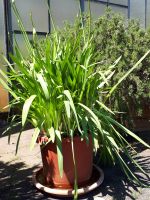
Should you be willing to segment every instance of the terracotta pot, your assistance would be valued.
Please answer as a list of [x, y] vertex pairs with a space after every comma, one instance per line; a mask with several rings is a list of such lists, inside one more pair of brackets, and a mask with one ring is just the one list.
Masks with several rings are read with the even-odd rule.
[[9, 111], [9, 107], [8, 107], [4, 109], [3, 108], [9, 104], [9, 98], [8, 93], [0, 84], [0, 112], [8, 112]]
[[[43, 164], [43, 174], [45, 178], [47, 184], [50, 184], [58, 188], [73, 188], [75, 176], [74, 175], [74, 169], [73, 158], [72, 153], [71, 142], [70, 138], [64, 138], [62, 141], [63, 161], [63, 174], [62, 178], [60, 177], [58, 165], [57, 155], [56, 144], [50, 143], [49, 143], [43, 148], [41, 148], [41, 152]], [[87, 144], [85, 140], [80, 141], [82, 140], [79, 136], [75, 136], [74, 139], [74, 149], [77, 168], [77, 172], [78, 186], [82, 186], [82, 185], [86, 184], [91, 177], [92, 173], [93, 155], [93, 148], [91, 135], [89, 138], [89, 144]]]

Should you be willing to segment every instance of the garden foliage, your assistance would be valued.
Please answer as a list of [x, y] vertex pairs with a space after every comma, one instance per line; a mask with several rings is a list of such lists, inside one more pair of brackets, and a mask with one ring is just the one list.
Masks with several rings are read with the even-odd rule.
[[[114, 14], [111, 10], [107, 10], [106, 14], [93, 23], [92, 31], [95, 48], [96, 54], [96, 61], [103, 60], [101, 66], [106, 68], [116, 60], [119, 56], [123, 56], [122, 57], [116, 68], [116, 72], [111, 80], [112, 84], [120, 79], [148, 50], [150, 46], [150, 30], [146, 30], [140, 27], [140, 23], [135, 20], [125, 20], [122, 15], [118, 14]], [[142, 115], [142, 105], [144, 100], [147, 105], [150, 101], [150, 94], [149, 90], [150, 82], [150, 56], [147, 56], [141, 63], [122, 83], [118, 88], [115, 94], [111, 99], [113, 109], [121, 111], [130, 112], [130, 110], [133, 106], [136, 107], [136, 115]]]

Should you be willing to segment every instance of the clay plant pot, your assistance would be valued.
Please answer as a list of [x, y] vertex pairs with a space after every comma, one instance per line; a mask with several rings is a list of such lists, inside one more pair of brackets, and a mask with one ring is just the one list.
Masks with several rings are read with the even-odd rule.
[[[43, 164], [43, 173], [46, 183], [51, 185], [57, 188], [73, 188], [75, 179], [74, 170], [73, 158], [72, 153], [71, 142], [70, 138], [66, 138], [62, 139], [63, 162], [63, 175], [61, 178], [59, 171], [58, 165], [57, 154], [56, 144], [51, 142], [47, 144], [44, 148], [41, 148], [41, 152]], [[89, 143], [87, 144], [85, 140], [80, 140], [82, 139], [78, 136], [74, 136], [74, 148], [75, 156], [77, 171], [77, 176], [78, 186], [82, 186], [82, 185], [86, 184], [91, 177], [92, 173], [93, 157], [93, 147], [91, 135], [89, 138]]]

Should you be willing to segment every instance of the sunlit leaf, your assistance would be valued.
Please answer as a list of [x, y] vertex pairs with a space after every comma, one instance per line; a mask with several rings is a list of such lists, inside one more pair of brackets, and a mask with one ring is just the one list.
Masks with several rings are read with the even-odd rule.
[[30, 107], [31, 107], [33, 101], [36, 97], [36, 95], [33, 95], [29, 97], [25, 102], [23, 106], [22, 117], [22, 126], [24, 126], [26, 122]]
[[34, 150], [33, 149], [35, 145], [40, 132], [40, 130], [37, 126], [37, 128], [35, 128], [34, 133], [33, 133], [30, 145], [30, 150]]
[[55, 129], [56, 137], [57, 150], [58, 160], [59, 171], [61, 178], [63, 175], [63, 160], [62, 145], [61, 135], [60, 131], [56, 130]]

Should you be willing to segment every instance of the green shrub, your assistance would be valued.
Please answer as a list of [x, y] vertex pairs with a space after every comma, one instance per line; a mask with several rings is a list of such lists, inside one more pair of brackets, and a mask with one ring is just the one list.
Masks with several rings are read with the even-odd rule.
[[[121, 15], [115, 14], [112, 11], [108, 10], [105, 15], [99, 18], [93, 25], [92, 32], [94, 37], [94, 41], [96, 54], [96, 60], [103, 60], [102, 67], [107, 67], [111, 64], [120, 56], [122, 57], [116, 68], [116, 72], [112, 80], [112, 84], [121, 78], [145, 53], [150, 47], [150, 30], [145, 30], [141, 28], [138, 21], [132, 20], [126, 21]], [[114, 109], [121, 111], [128, 111], [130, 108], [130, 103], [136, 105], [137, 113], [139, 116], [141, 113], [141, 106], [144, 99], [148, 104], [150, 101], [150, 94], [149, 90], [150, 82], [150, 56], [148, 56], [126, 79], [120, 86], [114, 96], [111, 100], [113, 103]]]

